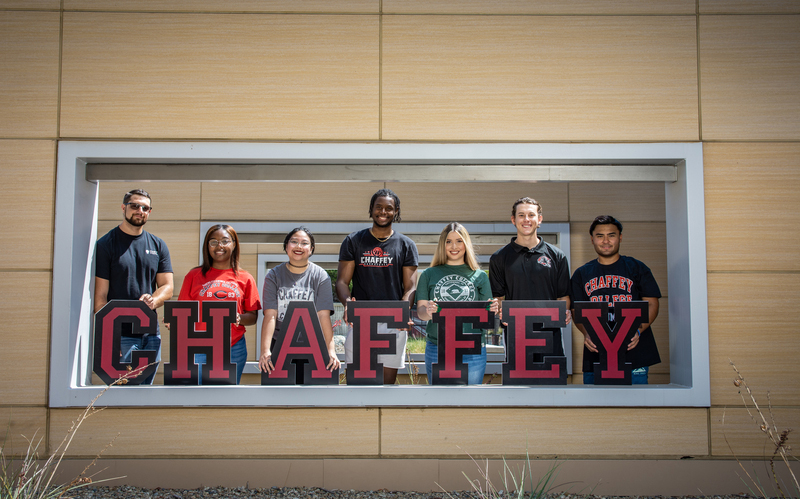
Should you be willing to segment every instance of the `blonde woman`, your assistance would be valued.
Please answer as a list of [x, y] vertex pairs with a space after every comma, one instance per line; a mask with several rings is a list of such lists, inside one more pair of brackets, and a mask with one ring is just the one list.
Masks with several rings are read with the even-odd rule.
[[[491, 310], [496, 314], [499, 309], [499, 302], [492, 298], [491, 288], [487, 275], [479, 267], [468, 232], [464, 226], [456, 222], [447, 225], [440, 234], [437, 249], [430, 267], [420, 274], [416, 294], [417, 312], [420, 318], [429, 321], [426, 328], [427, 338], [425, 360], [429, 384], [431, 380], [432, 364], [438, 362], [438, 325], [431, 321], [432, 315], [438, 308], [437, 302], [446, 301], [492, 301]], [[477, 355], [463, 355], [463, 361], [468, 364], [468, 384], [482, 384], [486, 366], [486, 330], [475, 330], [465, 324], [465, 333], [481, 333], [481, 353]]]

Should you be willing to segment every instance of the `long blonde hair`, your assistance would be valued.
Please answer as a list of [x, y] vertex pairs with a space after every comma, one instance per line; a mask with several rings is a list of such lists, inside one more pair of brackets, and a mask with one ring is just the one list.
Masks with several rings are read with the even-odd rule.
[[444, 227], [440, 235], [437, 248], [431, 263], [431, 267], [447, 264], [446, 241], [448, 235], [452, 232], [458, 233], [464, 241], [466, 250], [465, 255], [465, 263], [473, 270], [477, 270], [480, 268], [474, 251], [469, 233], [463, 225], [457, 222], [453, 222]]

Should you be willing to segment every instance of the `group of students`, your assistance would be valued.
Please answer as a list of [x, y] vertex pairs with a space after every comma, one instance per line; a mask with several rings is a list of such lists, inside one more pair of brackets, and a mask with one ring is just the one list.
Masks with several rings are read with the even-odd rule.
[[[401, 220], [399, 196], [387, 188], [373, 194], [368, 211], [373, 226], [347, 235], [341, 246], [335, 292], [342, 305], [351, 300], [405, 300], [416, 306], [419, 319], [427, 320], [425, 360], [427, 373], [437, 361], [438, 326], [430, 319], [443, 301], [487, 301], [492, 312], [501, 315], [500, 300], [556, 300], [573, 301], [617, 301], [648, 300], [651, 315], [628, 346], [634, 369], [633, 383], [647, 383], [647, 368], [660, 361], [650, 324], [658, 314], [659, 288], [648, 267], [638, 260], [618, 255], [623, 225], [611, 216], [597, 217], [589, 231], [598, 258], [579, 268], [570, 279], [567, 257], [561, 250], [540, 238], [536, 232], [543, 219], [541, 205], [531, 198], [520, 198], [513, 204], [511, 220], [518, 235], [491, 257], [489, 275], [481, 270], [467, 229], [458, 222], [448, 223], [441, 232], [430, 267], [417, 276], [419, 258], [415, 242], [391, 228]], [[309, 261], [315, 250], [315, 235], [304, 225], [287, 233], [282, 246], [289, 260], [267, 271], [260, 298], [254, 277], [240, 267], [240, 243], [234, 227], [222, 224], [210, 227], [201, 246], [203, 263], [185, 276], [178, 300], [234, 300], [237, 304], [237, 316], [231, 332], [231, 361], [237, 364], [237, 385], [246, 362], [245, 326], [255, 324], [263, 305], [259, 367], [264, 373], [273, 371], [272, 348], [291, 300], [314, 301], [330, 357], [329, 371], [341, 367], [334, 346], [331, 314], [334, 308], [331, 278], [321, 267]], [[154, 310], [172, 296], [173, 286], [169, 252], [164, 241], [142, 229], [152, 209], [150, 194], [138, 189], [128, 192], [123, 199], [123, 222], [97, 241], [94, 301], [96, 312], [111, 299], [140, 299]], [[396, 351], [377, 358], [384, 366], [384, 383], [394, 385], [398, 370], [405, 367], [407, 329], [390, 329], [382, 323], [378, 332], [396, 334]], [[159, 335], [138, 335], [122, 330], [121, 361], [129, 363], [134, 349], [160, 350]], [[472, 330], [481, 336], [481, 354], [465, 355], [469, 384], [481, 384], [486, 370], [486, 330]], [[593, 383], [593, 363], [598, 361], [598, 351], [587, 332], [579, 326], [584, 335], [584, 383]], [[352, 332], [350, 328], [345, 343], [346, 363], [353, 361]], [[555, 331], [556, 355], [563, 355], [560, 330]], [[608, 320], [614, 321], [612, 306]]]

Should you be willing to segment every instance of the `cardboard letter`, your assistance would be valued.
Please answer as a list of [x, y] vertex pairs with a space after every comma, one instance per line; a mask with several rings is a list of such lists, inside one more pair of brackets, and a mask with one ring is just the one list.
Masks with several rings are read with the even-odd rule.
[[353, 325], [353, 363], [347, 366], [346, 375], [348, 385], [382, 385], [384, 381], [383, 374], [383, 364], [378, 362], [377, 358], [379, 354], [395, 353], [397, 339], [395, 334], [378, 334], [376, 326], [380, 323], [386, 323], [388, 327], [393, 329], [408, 328], [409, 315], [409, 301], [348, 301], [347, 306], [347, 316]]
[[469, 324], [476, 329], [489, 329], [494, 327], [494, 314], [488, 311], [489, 302], [482, 302], [438, 302], [440, 311], [432, 315], [432, 321], [438, 325], [438, 362], [432, 365], [432, 373], [428, 373], [431, 378], [431, 384], [464, 385], [468, 384], [468, 365], [463, 362], [463, 355], [479, 355], [481, 351], [481, 334], [465, 333], [463, 329], [464, 324]]
[[156, 312], [150, 309], [144, 302], [137, 300], [110, 300], [95, 316], [94, 341], [94, 360], [93, 371], [100, 377], [102, 381], [109, 385], [124, 375], [129, 373], [129, 368], [138, 373], [127, 378], [127, 384], [135, 385], [140, 384], [156, 370], [158, 366], [155, 362], [158, 354], [157, 350], [137, 350], [133, 352], [130, 364], [120, 362], [121, 354], [120, 338], [123, 323], [131, 324], [133, 335], [157, 334], [157, 317]]
[[[556, 350], [556, 336], [553, 331], [540, 331], [545, 328], [558, 328], [566, 326], [566, 302], [559, 300], [551, 301], [502, 301], [503, 319], [508, 325], [506, 339], [507, 361], [503, 366], [503, 385], [560, 385], [567, 383], [566, 357], [553, 355]], [[533, 362], [533, 354], [543, 354], [543, 362]]]

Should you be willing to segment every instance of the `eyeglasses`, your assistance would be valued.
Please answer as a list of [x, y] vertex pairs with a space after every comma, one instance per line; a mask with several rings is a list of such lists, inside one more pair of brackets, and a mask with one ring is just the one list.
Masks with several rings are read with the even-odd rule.
[[125, 204], [135, 211], [139, 210], [140, 209], [145, 213], [151, 212], [152, 208], [152, 207], [145, 205], [137, 203], [131, 202], [125, 203]]
[[311, 246], [311, 243], [307, 241], [300, 241], [292, 239], [293, 240], [290, 240], [288, 244], [295, 246], [298, 246], [302, 248], [307, 248]]
[[218, 240], [212, 239], [209, 242], [209, 246], [212, 247], [217, 247], [218, 245], [225, 246], [229, 246], [233, 241], [229, 239]]

